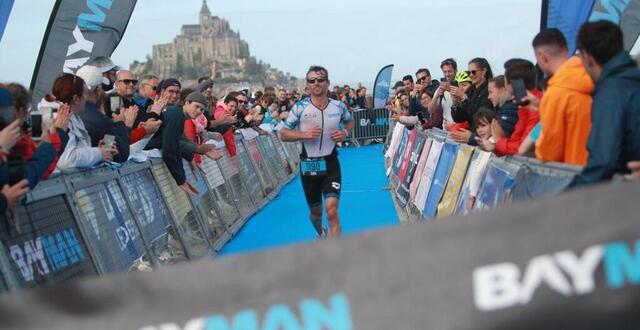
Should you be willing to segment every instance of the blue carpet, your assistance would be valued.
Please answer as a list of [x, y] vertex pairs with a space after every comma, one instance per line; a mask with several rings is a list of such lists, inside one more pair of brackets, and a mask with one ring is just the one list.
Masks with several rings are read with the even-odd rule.
[[[381, 190], [388, 183], [384, 172], [382, 146], [375, 145], [359, 148], [347, 148], [339, 149], [339, 156], [342, 173], [342, 189], [339, 209], [339, 213], [344, 236], [371, 229], [395, 225], [399, 222], [394, 206], [388, 191]], [[284, 187], [276, 198], [264, 208], [254, 215], [234, 238], [221, 250], [220, 255], [226, 255], [249, 252], [286, 245], [308, 242], [316, 240], [316, 235], [309, 219], [309, 214], [300, 180], [299, 175]], [[326, 226], [326, 215], [324, 221]]]

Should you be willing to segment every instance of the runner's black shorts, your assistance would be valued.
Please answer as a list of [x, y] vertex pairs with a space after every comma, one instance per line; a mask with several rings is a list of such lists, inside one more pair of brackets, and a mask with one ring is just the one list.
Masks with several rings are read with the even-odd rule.
[[313, 176], [307, 175], [303, 175], [301, 170], [301, 181], [307, 203], [310, 208], [313, 208], [322, 205], [322, 194], [326, 198], [330, 197], [339, 198], [340, 197], [341, 183], [341, 170], [337, 155], [325, 156], [327, 170], [326, 174]]

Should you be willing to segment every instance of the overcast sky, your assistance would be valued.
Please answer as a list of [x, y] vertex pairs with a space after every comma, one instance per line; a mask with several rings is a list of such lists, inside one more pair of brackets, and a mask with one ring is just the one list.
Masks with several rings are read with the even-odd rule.
[[[394, 79], [398, 80], [403, 74], [414, 74], [418, 67], [430, 68], [435, 79], [440, 77], [439, 62], [446, 57], [454, 57], [463, 67], [472, 57], [487, 57], [497, 74], [503, 71], [502, 64], [511, 57], [534, 58], [529, 44], [539, 28], [541, 0], [334, 0], [318, 1], [286, 0], [208, 0], [208, 5], [213, 14], [226, 18], [248, 43], [253, 56], [285, 72], [302, 77], [311, 64], [327, 66], [333, 83], [363, 83], [370, 87], [380, 67], [395, 63]], [[146, 54], [151, 54], [153, 44], [171, 42], [183, 24], [196, 24], [202, 0], [139, 0], [123, 40], [112, 57], [117, 64], [127, 66], [134, 60], [144, 60]], [[15, 3], [0, 45], [0, 81], [14, 81], [29, 84], [44, 31], [55, 0], [19, 0]]]

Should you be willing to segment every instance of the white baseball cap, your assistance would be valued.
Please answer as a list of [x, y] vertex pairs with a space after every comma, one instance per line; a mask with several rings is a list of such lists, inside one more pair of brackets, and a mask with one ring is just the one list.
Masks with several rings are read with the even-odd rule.
[[97, 87], [103, 84], [109, 84], [109, 80], [105, 77], [102, 76], [102, 73], [98, 67], [91, 65], [85, 65], [78, 69], [75, 75], [83, 79], [89, 90], [92, 91]]
[[100, 71], [102, 73], [109, 72], [107, 71], [113, 70], [120, 71], [122, 68], [114, 64], [112, 60], [108, 57], [104, 56], [100, 56], [93, 59], [86, 63], [90, 65], [97, 67]]

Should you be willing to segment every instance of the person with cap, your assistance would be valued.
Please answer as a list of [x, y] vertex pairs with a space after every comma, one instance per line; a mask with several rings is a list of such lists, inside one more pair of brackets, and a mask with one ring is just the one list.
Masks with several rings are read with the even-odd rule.
[[[207, 104], [206, 96], [198, 92], [193, 92], [185, 98], [184, 106], [169, 106], [163, 113], [162, 138], [162, 157], [169, 171], [179, 187], [187, 193], [194, 196], [199, 194], [198, 190], [190, 183], [186, 181], [186, 177], [182, 163], [182, 157], [191, 163], [193, 159], [193, 154], [185, 156], [185, 152], [182, 149], [179, 141], [184, 138], [184, 121], [195, 119], [202, 114]], [[212, 149], [214, 145], [209, 145]]]
[[536, 158], [544, 162], [559, 162], [582, 166], [586, 164], [588, 156], [586, 144], [591, 128], [591, 113], [592, 99], [591, 94], [594, 89], [594, 85], [580, 59], [576, 56], [569, 58], [569, 49], [565, 38], [560, 30], [554, 28], [541, 31], [534, 39], [532, 43], [537, 61], [543, 72], [550, 77], [547, 84], [548, 86], [541, 100], [540, 107], [540, 122], [542, 129], [535, 145]]
[[102, 89], [107, 93], [111, 92], [117, 79], [116, 75], [118, 71], [122, 69], [122, 68], [114, 64], [114, 62], [108, 57], [104, 56], [100, 56], [90, 60], [85, 65], [91, 65], [97, 67], [105, 78], [107, 78], [106, 82], [102, 84]]
[[207, 77], [202, 77], [204, 78], [199, 79], [199, 82], [195, 90], [196, 91], [202, 93], [208, 100], [212, 95], [212, 90], [214, 83], [211, 79]]
[[[78, 113], [78, 115], [82, 120], [90, 137], [92, 146], [97, 147], [102, 139], [107, 135], [114, 136], [115, 145], [119, 153], [113, 157], [113, 161], [121, 163], [126, 162], [129, 156], [129, 146], [131, 142], [132, 130], [138, 112], [137, 108], [133, 107], [125, 109], [118, 113], [113, 115], [113, 119], [101, 112], [99, 108], [102, 84], [106, 78], [102, 77], [98, 68], [90, 65], [85, 65], [76, 71], [76, 76], [83, 79], [88, 90], [86, 97], [85, 110]], [[146, 134], [146, 128], [137, 128]]]
[[[518, 119], [511, 135], [512, 136], [508, 136], [502, 126], [507, 121], [494, 120], [492, 123], [492, 135], [496, 143], [482, 139], [476, 139], [479, 146], [482, 150], [495, 153], [497, 156], [514, 155], [518, 153], [521, 144], [539, 122], [539, 112], [525, 105], [520, 105], [518, 109]], [[521, 79], [524, 83], [527, 92], [539, 98], [542, 96], [542, 92], [536, 89], [536, 73], [534, 65], [529, 61], [525, 60], [521, 60], [506, 67], [505, 82], [507, 92], [513, 96], [513, 87], [511, 82], [517, 79]], [[509, 126], [505, 126], [508, 131]]]

